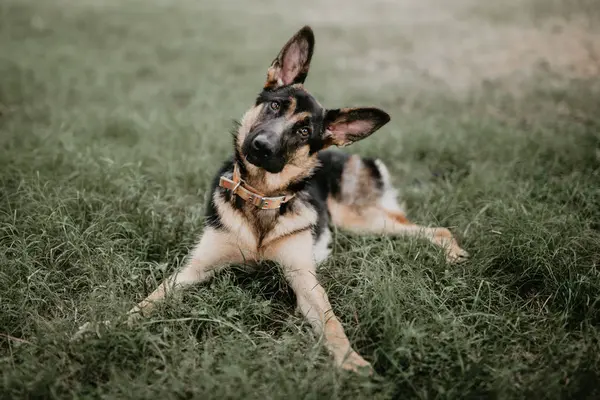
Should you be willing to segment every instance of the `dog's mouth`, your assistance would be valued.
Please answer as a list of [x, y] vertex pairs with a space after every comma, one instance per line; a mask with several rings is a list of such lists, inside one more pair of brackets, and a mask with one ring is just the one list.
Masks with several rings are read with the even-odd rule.
[[245, 156], [246, 160], [251, 164], [257, 167], [265, 170], [270, 173], [278, 173], [282, 171], [286, 163], [280, 157], [274, 156], [266, 156], [257, 152], [251, 152], [246, 152]]

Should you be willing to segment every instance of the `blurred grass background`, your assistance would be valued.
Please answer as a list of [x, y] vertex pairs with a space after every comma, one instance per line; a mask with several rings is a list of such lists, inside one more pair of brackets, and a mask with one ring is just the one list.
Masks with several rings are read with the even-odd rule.
[[[597, 0], [513, 0], [495, 3], [471, 0], [328, 1], [230, 1], [4, 0], [0, 5], [0, 392], [3, 398], [487, 398], [598, 398], [600, 374], [599, 324], [600, 262], [600, 5]], [[209, 178], [231, 150], [230, 129], [261, 89], [267, 67], [287, 38], [305, 23], [314, 27], [318, 44], [306, 87], [327, 107], [377, 105], [392, 114], [392, 122], [370, 139], [353, 146], [350, 151], [382, 158], [393, 172], [410, 215], [417, 223], [450, 226], [472, 258], [461, 266], [448, 266], [438, 250], [421, 241], [336, 234], [332, 258], [321, 267], [320, 277], [356, 349], [375, 366], [377, 378], [370, 380], [338, 372], [301, 317], [294, 313], [294, 297], [276, 270], [230, 270], [172, 300], [132, 329], [117, 325], [75, 343], [68, 340], [81, 323], [120, 317], [180, 264], [201, 231]]]

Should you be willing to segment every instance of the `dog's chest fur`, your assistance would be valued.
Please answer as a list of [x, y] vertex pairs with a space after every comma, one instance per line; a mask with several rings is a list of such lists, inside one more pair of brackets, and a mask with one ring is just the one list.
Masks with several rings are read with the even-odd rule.
[[[219, 186], [219, 177], [224, 176], [232, 179], [233, 169], [233, 159], [227, 161], [216, 174], [212, 184], [210, 200], [207, 205], [206, 221], [208, 225], [227, 234], [231, 243], [244, 251], [246, 259], [260, 259], [264, 248], [282, 239], [305, 230], [311, 230], [315, 246], [314, 251], [322, 254], [318, 257], [321, 261], [328, 253], [327, 246], [331, 238], [328, 227], [329, 215], [327, 201], [330, 196], [338, 197], [342, 194], [341, 185], [344, 166], [349, 159], [347, 154], [335, 151], [323, 151], [318, 154], [319, 165], [303, 187], [295, 192], [295, 197], [278, 210], [262, 210], [249, 203], [245, 202], [236, 196], [232, 196], [231, 192]], [[373, 173], [377, 172], [377, 168], [373, 168]]]
[[217, 188], [213, 194], [213, 203], [218, 214], [219, 220], [225, 231], [229, 232], [231, 240], [242, 249], [259, 257], [264, 248], [287, 236], [306, 230], [310, 230], [317, 224], [318, 216], [316, 212], [302, 196], [298, 196], [285, 205], [285, 210], [262, 210], [249, 203], [243, 203], [237, 197], [229, 195], [221, 188]]

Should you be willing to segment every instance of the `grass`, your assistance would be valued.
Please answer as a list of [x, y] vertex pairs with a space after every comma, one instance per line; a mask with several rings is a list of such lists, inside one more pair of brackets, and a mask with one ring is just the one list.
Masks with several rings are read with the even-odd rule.
[[[372, 7], [348, 2], [320, 13], [314, 0], [292, 12], [290, 3], [261, 1], [246, 9], [231, 1], [176, 2], [10, 1], [0, 3], [0, 392], [3, 398], [527, 398], [598, 398], [600, 375], [600, 134], [600, 82], [596, 74], [576, 75], [547, 62], [493, 76], [481, 62], [471, 82], [453, 73], [474, 60], [458, 54], [457, 34], [489, 40], [436, 17], [441, 11], [462, 17], [460, 27], [488, 26], [501, 32], [514, 17], [516, 29], [528, 21], [513, 0], [507, 9], [466, 2], [453, 5], [379, 2]], [[294, 296], [272, 264], [253, 272], [235, 267], [169, 301], [131, 329], [119, 324], [73, 343], [70, 337], [84, 321], [117, 320], [180, 264], [202, 229], [206, 190], [217, 165], [229, 154], [231, 119], [239, 118], [261, 86], [267, 65], [288, 36], [306, 22], [314, 25], [318, 47], [307, 85], [327, 106], [377, 105], [389, 111], [393, 121], [379, 133], [350, 150], [383, 158], [393, 171], [412, 219], [422, 224], [450, 226], [472, 258], [460, 266], [446, 265], [440, 252], [423, 241], [335, 234], [333, 257], [320, 268], [320, 276], [355, 348], [373, 364], [378, 376], [369, 380], [337, 371], [305, 322], [294, 311]], [[591, 2], [555, 1], [532, 19], [535, 27], [541, 18], [596, 18], [585, 11]], [[436, 64], [434, 48], [455, 56], [452, 64]], [[540, 1], [529, 1], [528, 14], [543, 8]], [[495, 49], [484, 45], [477, 54]]]

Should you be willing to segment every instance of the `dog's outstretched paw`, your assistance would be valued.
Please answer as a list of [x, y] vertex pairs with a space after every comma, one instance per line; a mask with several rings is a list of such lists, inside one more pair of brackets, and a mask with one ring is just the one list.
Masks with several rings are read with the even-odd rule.
[[446, 251], [446, 258], [447, 262], [451, 264], [455, 264], [463, 262], [467, 260], [469, 256], [468, 252], [461, 248], [457, 245], [455, 245]]
[[370, 363], [363, 359], [359, 354], [352, 350], [344, 359], [340, 366], [342, 369], [356, 373], [362, 376], [373, 376], [373, 369]]
[[136, 307], [129, 311], [127, 315], [127, 319], [126, 323], [129, 328], [132, 328], [136, 322], [137, 321], [141, 320], [143, 317], [139, 308]]
[[111, 327], [111, 322], [107, 320], [102, 322], [98, 323], [87, 322], [79, 327], [76, 333], [72, 336], [71, 341], [76, 341], [80, 339], [87, 334], [94, 333], [99, 334], [99, 326]]
[[444, 228], [434, 228], [434, 232], [432, 240], [433, 242], [443, 248], [445, 253], [447, 262], [452, 264], [459, 263], [464, 261], [469, 257], [468, 253], [459, 246], [456, 240], [448, 229]]

